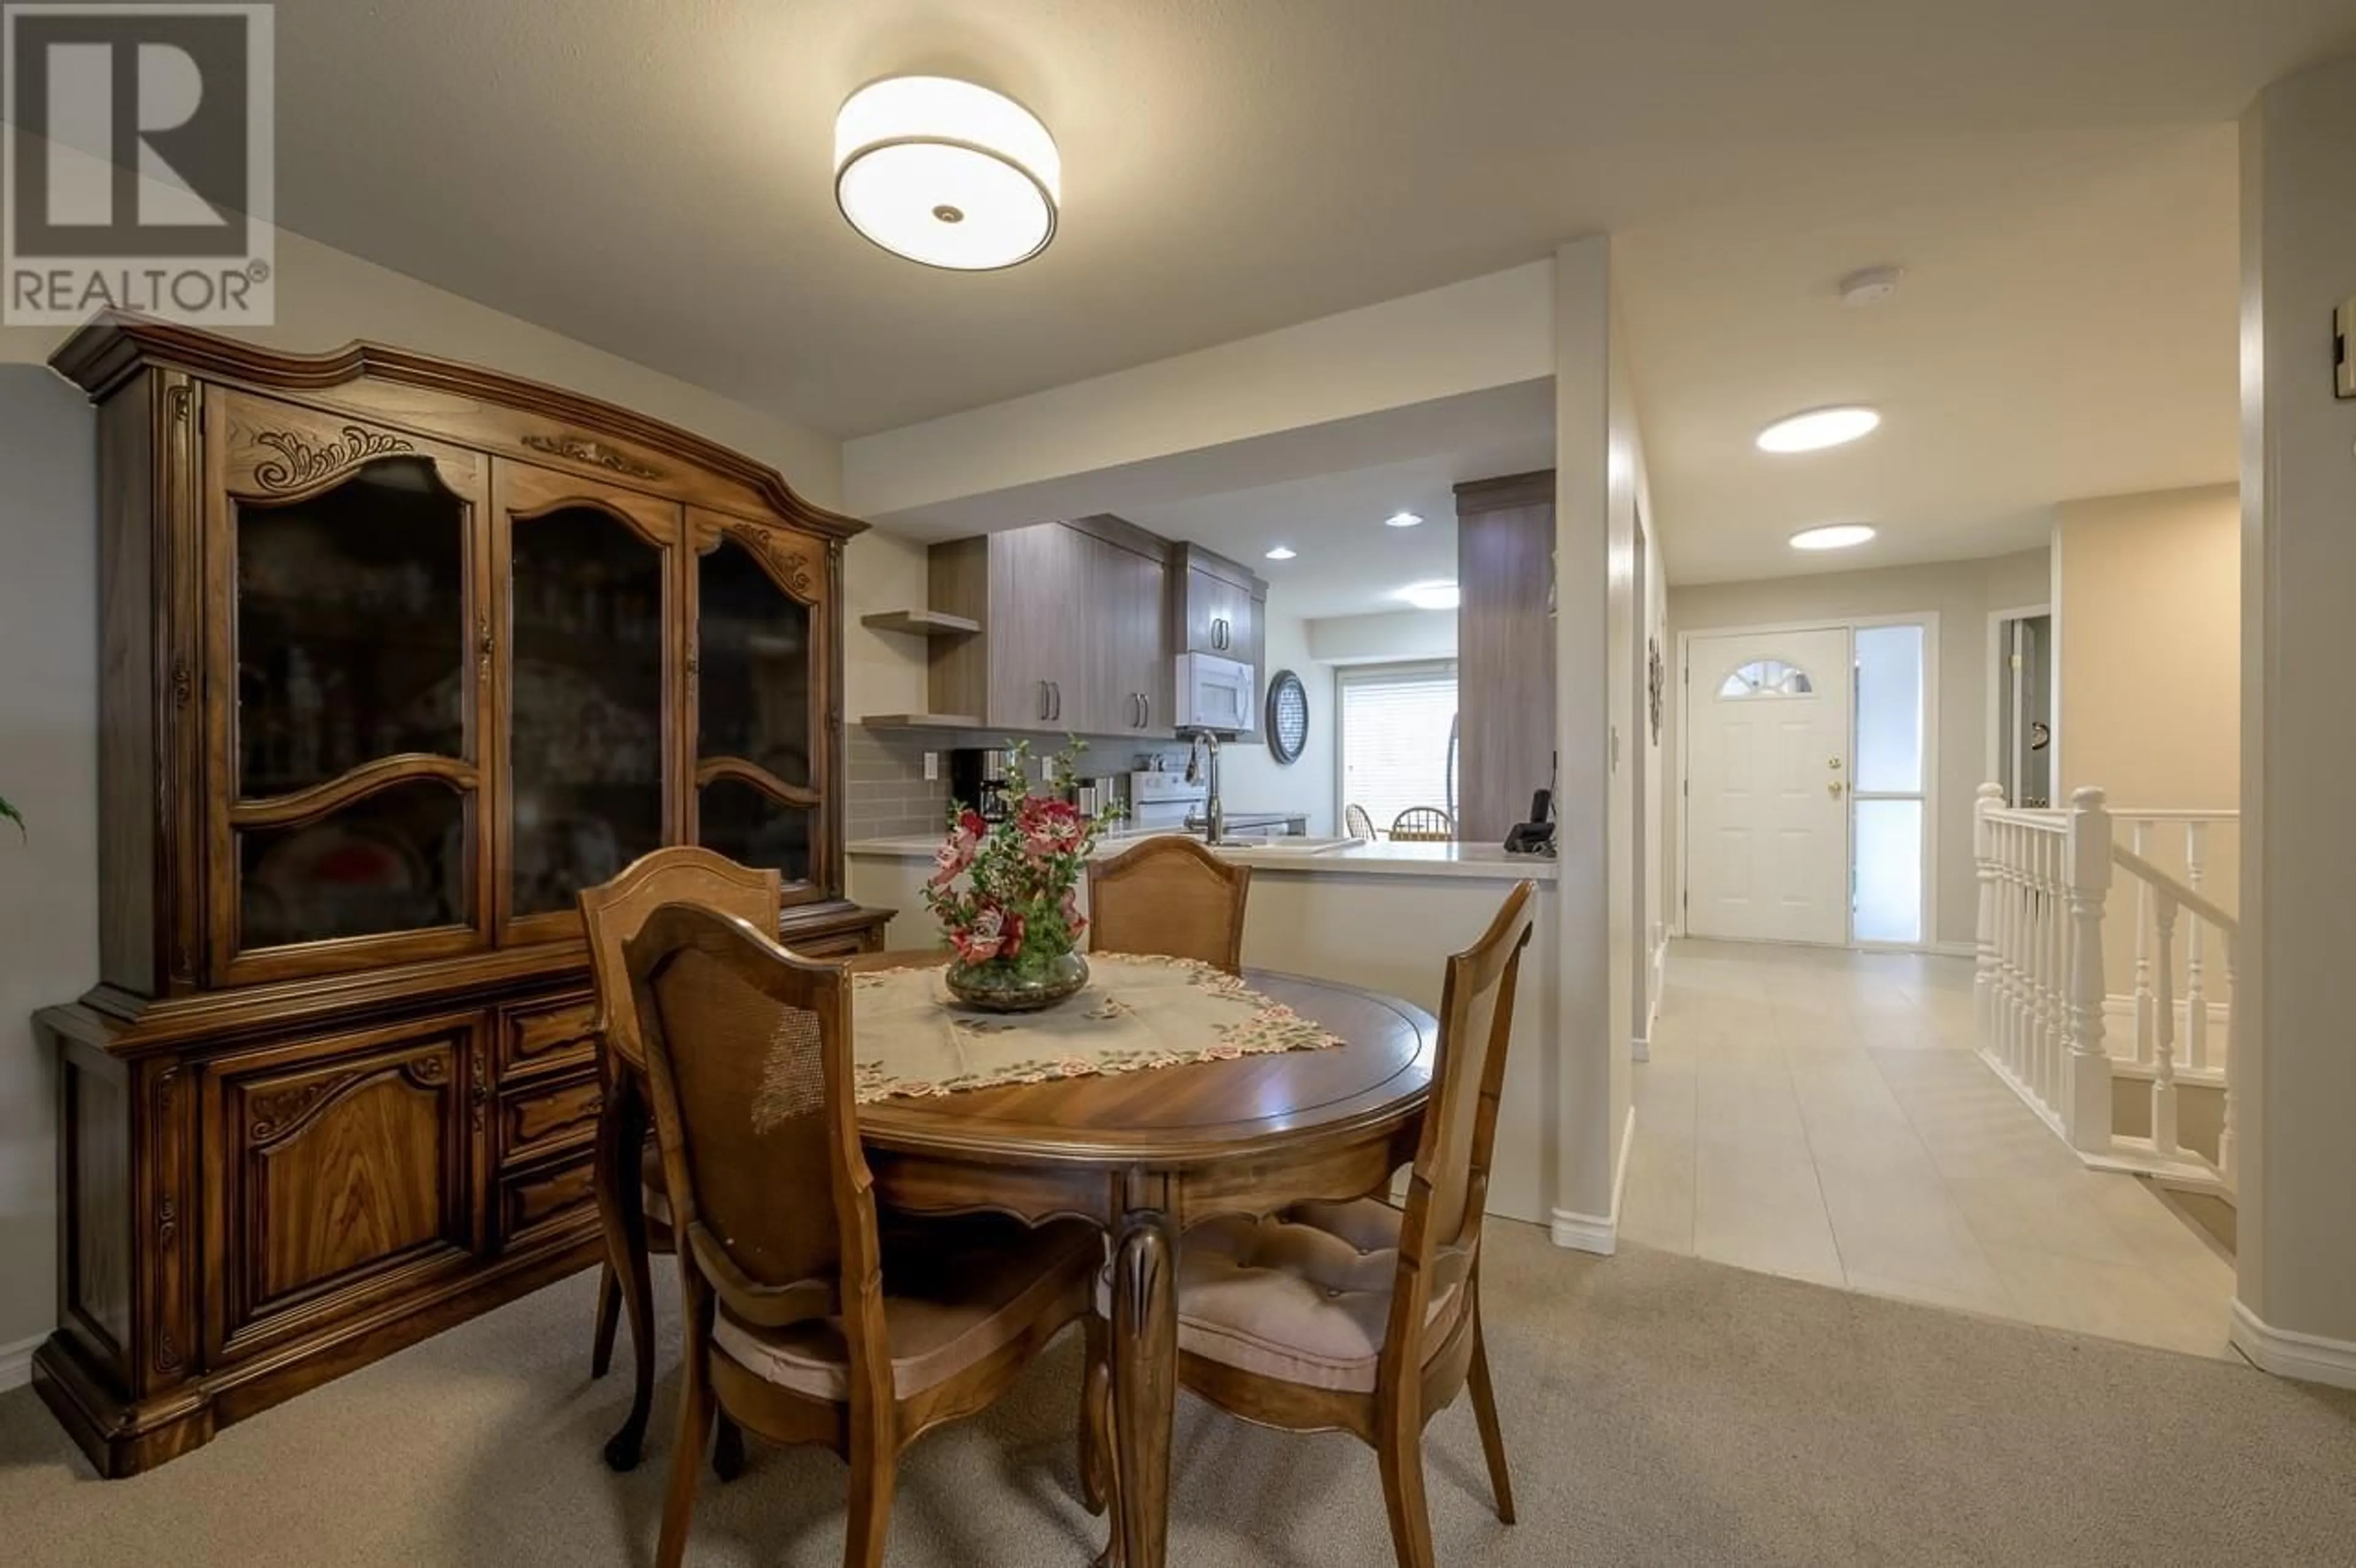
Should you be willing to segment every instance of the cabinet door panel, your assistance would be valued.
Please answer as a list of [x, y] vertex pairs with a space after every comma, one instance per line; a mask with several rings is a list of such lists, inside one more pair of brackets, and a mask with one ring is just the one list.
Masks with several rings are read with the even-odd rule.
[[989, 723], [1018, 729], [1054, 730], [1073, 727], [1086, 703], [1076, 670], [1080, 643], [1080, 607], [1085, 602], [1088, 571], [1080, 535], [1057, 524], [1044, 524], [991, 536], [989, 627], [991, 667]]
[[677, 837], [672, 645], [680, 508], [595, 481], [503, 462], [495, 474], [497, 576], [506, 601], [500, 625], [502, 707], [508, 718], [502, 762], [506, 873], [501, 888], [503, 941], [538, 940], [568, 933], [579, 926], [575, 896]]
[[206, 570], [227, 613], [209, 619], [204, 691], [211, 847], [210, 948], [216, 983], [248, 983], [466, 952], [487, 942], [482, 792], [487, 730], [481, 645], [488, 631], [482, 517], [486, 469], [480, 455], [297, 406], [222, 390], [205, 403]]
[[233, 1356], [314, 1326], [364, 1296], [398, 1294], [467, 1266], [477, 1245], [487, 1076], [479, 1015], [468, 1014], [232, 1055], [208, 1066], [204, 1136], [219, 1178], [209, 1194], [208, 1221], [220, 1264], [209, 1285], [208, 1340], [215, 1356]]
[[694, 658], [690, 670], [692, 841], [744, 865], [778, 869], [787, 905], [826, 898], [840, 882], [832, 830], [822, 805], [834, 775], [832, 614], [830, 567], [823, 549], [805, 537], [701, 512], [690, 519], [698, 562], [689, 586]]

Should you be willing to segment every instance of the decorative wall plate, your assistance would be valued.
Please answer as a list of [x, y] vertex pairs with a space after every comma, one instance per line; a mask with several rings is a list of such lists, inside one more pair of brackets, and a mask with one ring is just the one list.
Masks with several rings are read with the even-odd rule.
[[1299, 759], [1305, 746], [1309, 726], [1309, 712], [1305, 687], [1296, 673], [1289, 669], [1279, 671], [1269, 681], [1266, 700], [1267, 744], [1277, 763], [1289, 765]]

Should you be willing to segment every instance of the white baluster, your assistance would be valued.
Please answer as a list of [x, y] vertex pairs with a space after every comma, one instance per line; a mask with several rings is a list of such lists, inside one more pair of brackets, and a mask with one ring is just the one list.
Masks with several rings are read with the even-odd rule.
[[[2203, 979], [2203, 919], [2196, 913], [2186, 929], [2185, 1008], [2186, 1063], [2196, 1072], [2209, 1068], [2207, 1000]], [[2185, 849], [2188, 885], [2197, 894], [2203, 881], [2205, 823], [2194, 821], [2187, 823]]]
[[2237, 1192], [2238, 1175], [2237, 1123], [2237, 1082], [2241, 1052], [2233, 1048], [2237, 1043], [2238, 1001], [2236, 944], [2232, 933], [2222, 933], [2226, 994], [2226, 1013], [2229, 1035], [2225, 1071], [2225, 1083], [2217, 1161], [2221, 1178], [2229, 1192]]
[[[2150, 982], [2149, 933], [2152, 919], [2151, 885], [2138, 876], [2136, 882], [2137, 897], [2135, 942], [2135, 1061], [2147, 1066], [2152, 1061], [2152, 997]], [[2132, 825], [2132, 850], [2138, 858], [2149, 860], [2149, 820], [2136, 818]]]
[[2032, 980], [2032, 1007], [2029, 1080], [2040, 1101], [2050, 1107], [2057, 1106], [2057, 1063], [2053, 1042], [2057, 1035], [2056, 979], [2052, 967], [2050, 934], [2054, 919], [2054, 845], [2051, 835], [2039, 830], [2032, 832], [2029, 847], [2030, 889], [2029, 953]]
[[2175, 1050], [2176, 1040], [2173, 966], [2173, 937], [2178, 907], [2175, 898], [2164, 889], [2155, 889], [2156, 935], [2158, 956], [2156, 993], [2157, 1034], [2152, 1095], [2152, 1138], [2156, 1151], [2163, 1157], [2175, 1157], [2178, 1147], [2178, 1115]]
[[2006, 883], [2004, 906], [2006, 975], [2008, 993], [2007, 1023], [2004, 1057], [2008, 1069], [2018, 1077], [2020, 1072], [2022, 1044], [2026, 1037], [2021, 1016], [2027, 989], [2020, 945], [2023, 909], [2020, 858], [2023, 835], [2019, 823], [2007, 823], [2004, 827]]
[[2002, 805], [2003, 786], [1989, 781], [1979, 787], [1975, 806], [1974, 848], [1978, 890], [1974, 994], [1976, 1037], [1983, 1050], [1994, 1050], [1997, 968], [1996, 927], [1997, 880], [1993, 826], [1987, 813]]
[[2049, 1078], [2048, 1103], [2058, 1110], [2062, 1102], [2069, 1036], [2068, 965], [2069, 920], [2066, 887], [2067, 837], [2063, 833], [2049, 833], [2046, 837], [2047, 880], [2046, 914], [2046, 962], [2051, 1002], [2046, 1047]]
[[2104, 899], [2112, 879], [2112, 829], [2102, 790], [2086, 786], [2072, 793], [2067, 836], [2066, 872], [2071, 925], [2069, 950], [2067, 1096], [2062, 1111], [2064, 1129], [2072, 1146], [2086, 1152], [2108, 1149], [2112, 1137], [2111, 1064], [2104, 1046], [2103, 1003], [2106, 989], [2102, 930]]

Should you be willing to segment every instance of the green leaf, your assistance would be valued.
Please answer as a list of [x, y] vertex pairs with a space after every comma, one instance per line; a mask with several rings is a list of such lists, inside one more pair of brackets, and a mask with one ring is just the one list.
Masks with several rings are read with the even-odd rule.
[[0, 819], [5, 819], [15, 823], [18, 828], [21, 836], [28, 836], [28, 830], [23, 816], [4, 797], [0, 797]]

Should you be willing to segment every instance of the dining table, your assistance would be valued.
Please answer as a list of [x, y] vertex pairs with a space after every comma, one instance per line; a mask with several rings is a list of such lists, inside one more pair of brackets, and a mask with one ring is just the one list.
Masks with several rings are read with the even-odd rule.
[[[1325, 1046], [862, 1103], [860, 1132], [880, 1201], [901, 1211], [926, 1214], [997, 1213], [1035, 1224], [1074, 1216], [1100, 1227], [1108, 1237], [1112, 1521], [1108, 1557], [1128, 1568], [1162, 1568], [1167, 1557], [1171, 1456], [1179, 1372], [1176, 1248], [1185, 1229], [1217, 1215], [1268, 1216], [1306, 1200], [1344, 1200], [1387, 1190], [1398, 1169], [1413, 1158], [1434, 1066], [1439, 1028], [1430, 1012], [1403, 999], [1323, 979], [1246, 969], [1242, 983], [1324, 1032]], [[870, 954], [851, 962], [860, 972], [948, 964], [947, 952]]]

